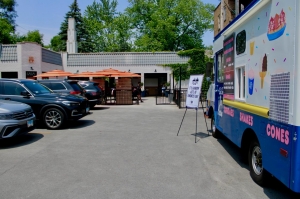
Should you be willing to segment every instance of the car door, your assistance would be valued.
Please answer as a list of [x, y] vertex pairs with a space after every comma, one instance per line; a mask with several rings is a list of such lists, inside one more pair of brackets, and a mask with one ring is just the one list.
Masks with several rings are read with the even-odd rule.
[[32, 95], [30, 96], [25, 96], [21, 95], [22, 90], [23, 91], [25, 91], [29, 92], [24, 86], [16, 82], [12, 82], [8, 81], [6, 82], [2, 82], [1, 85], [0, 94], [0, 98], [6, 100], [10, 100], [20, 102], [27, 104], [31, 106], [36, 116], [39, 115], [39, 111], [40, 111], [43, 105], [43, 103], [36, 99]]

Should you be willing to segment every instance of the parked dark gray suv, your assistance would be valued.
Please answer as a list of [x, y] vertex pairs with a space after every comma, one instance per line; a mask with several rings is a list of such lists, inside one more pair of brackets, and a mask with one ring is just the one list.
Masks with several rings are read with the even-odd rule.
[[90, 107], [92, 108], [96, 105], [100, 105], [102, 103], [103, 99], [103, 94], [99, 86], [99, 83], [90, 81], [79, 81], [78, 84], [84, 88], [85, 92], [85, 97], [88, 99]]
[[51, 89], [53, 91], [57, 93], [71, 94], [75, 95], [79, 95], [84, 96], [84, 89], [78, 84], [78, 80], [57, 79], [56, 79], [45, 79], [41, 80], [36, 80], [40, 83]]
[[81, 96], [74, 95], [68, 94], [61, 94], [55, 93], [51, 90], [34, 80], [24, 79], [0, 79], [0, 99], [22, 102], [31, 106], [35, 115], [37, 120], [41, 120], [48, 128], [52, 129], [56, 129], [61, 127], [65, 124], [67, 120], [77, 120], [81, 118], [86, 115], [89, 111], [89, 105], [87, 99]]

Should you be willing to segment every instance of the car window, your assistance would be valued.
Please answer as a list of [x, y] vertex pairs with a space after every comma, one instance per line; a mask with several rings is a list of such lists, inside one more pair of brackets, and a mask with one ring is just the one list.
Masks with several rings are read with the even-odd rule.
[[85, 88], [89, 85], [88, 84], [80, 83], [79, 84], [81, 87]]
[[3, 88], [3, 94], [6, 95], [21, 95], [22, 90], [23, 91], [26, 91], [26, 89], [22, 87], [22, 86], [17, 83], [13, 82], [3, 82], [4, 87]]
[[78, 82], [70, 82], [70, 84], [75, 91], [82, 91], [82, 87], [81, 86], [76, 83]]
[[58, 83], [52, 82], [51, 85], [51, 89], [54, 90], [68, 90], [66, 88], [62, 83]]
[[51, 83], [45, 82], [41, 82], [41, 84], [46, 86], [47, 87], [51, 89]]
[[97, 89], [98, 87], [92, 83], [85, 86], [87, 87], [84, 88], [89, 89]]
[[47, 94], [52, 93], [52, 91], [46, 87], [42, 85], [37, 82], [33, 81], [34, 82], [25, 82], [24, 84], [33, 94], [38, 95], [43, 94]]

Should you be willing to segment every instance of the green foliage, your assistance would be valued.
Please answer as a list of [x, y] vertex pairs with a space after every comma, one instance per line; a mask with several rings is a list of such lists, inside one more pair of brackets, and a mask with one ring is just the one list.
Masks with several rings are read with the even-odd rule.
[[91, 35], [93, 43], [93, 48], [92, 52], [118, 52], [131, 51], [131, 45], [130, 38], [131, 40], [130, 20], [127, 15], [121, 14], [116, 12], [117, 2], [116, 0], [100, 0], [99, 4], [95, 0], [92, 5], [88, 6], [84, 14], [84, 20], [87, 25], [88, 29], [88, 33]]
[[68, 19], [70, 18], [74, 18], [76, 23], [76, 28], [78, 47], [78, 51], [79, 53], [92, 52], [92, 43], [89, 36], [90, 36], [88, 33], [86, 24], [85, 24], [81, 15], [79, 6], [78, 5], [77, 0], [73, 0], [75, 1], [68, 7], [70, 7], [70, 11], [66, 13], [65, 19], [62, 23], [60, 29], [59, 35], [61, 39], [61, 43], [57, 46], [60, 46], [59, 50], [62, 51], [66, 51], [67, 32], [68, 28]]
[[131, 18], [132, 27], [135, 31], [135, 36], [136, 38], [135, 43], [137, 51], [173, 51], [184, 50], [203, 47], [201, 38], [205, 30], [212, 30], [213, 26], [213, 16], [214, 6], [210, 4], [205, 4], [199, 0], [159, 0], [161, 1], [153, 0], [129, 0], [130, 6], [126, 10], [126, 14]]
[[0, 0], [0, 43], [5, 44], [9, 44], [14, 42], [13, 33], [14, 35], [15, 27], [15, 19], [17, 16], [15, 9], [16, 3], [16, 1], [14, 0]]
[[13, 42], [13, 38], [12, 35], [14, 31], [14, 28], [13, 27], [6, 19], [0, 18], [0, 43], [5, 44], [9, 44]]
[[35, 42], [43, 46], [43, 34], [42, 34], [37, 30], [33, 30], [35, 31], [28, 31], [27, 34], [23, 35], [16, 34], [12, 35], [12, 42], [10, 43], [25, 42]]
[[39, 33], [39, 31], [37, 30], [33, 30], [35, 31], [28, 31], [27, 35], [25, 37], [25, 41], [34, 42], [35, 42], [42, 45], [43, 47], [43, 34]]
[[190, 57], [190, 59], [187, 64], [168, 64], [163, 66], [167, 67], [171, 67], [174, 78], [177, 82], [180, 81], [180, 69], [181, 71], [181, 80], [185, 80], [189, 79], [190, 75], [197, 74], [204, 74], [204, 77], [202, 85], [202, 95], [206, 95], [208, 89], [210, 84], [211, 83], [206, 80], [205, 74], [206, 70], [206, 63], [212, 60], [205, 55], [205, 51], [202, 49], [192, 49], [190, 50], [182, 51], [178, 52], [179, 57], [180, 56], [186, 56]]
[[[2, 19], [6, 19], [9, 24], [13, 27], [13, 30], [15, 30], [15, 19], [17, 16], [15, 9], [16, 4], [17, 6], [16, 0], [0, 0], [0, 18]], [[1, 44], [1, 40], [0, 42]]]
[[51, 39], [49, 47], [51, 50], [59, 52], [63, 50], [63, 46], [61, 46], [65, 44], [63, 43], [60, 36], [58, 35], [55, 36]]

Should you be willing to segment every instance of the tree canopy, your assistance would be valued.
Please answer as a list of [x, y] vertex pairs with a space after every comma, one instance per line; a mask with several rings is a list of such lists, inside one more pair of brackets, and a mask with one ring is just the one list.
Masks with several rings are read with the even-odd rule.
[[78, 47], [78, 52], [113, 52], [136, 51], [175, 51], [186, 50], [196, 48], [203, 48], [202, 37], [204, 32], [213, 28], [213, 17], [214, 5], [210, 4], [205, 4], [200, 0], [129, 0], [129, 7], [122, 13], [117, 12], [117, 0], [96, 0], [86, 8], [82, 17], [76, 0], [70, 5], [70, 11], [67, 13], [64, 21], [61, 25], [59, 36], [60, 36], [60, 43], [58, 37], [52, 38], [54, 39], [51, 46], [53, 50], [62, 51], [66, 51], [66, 46], [68, 23], [68, 18], [71, 17], [75, 18], [76, 24]]
[[135, 44], [138, 51], [177, 51], [203, 47], [202, 38], [204, 31], [213, 29], [213, 14], [214, 6], [211, 4], [205, 4], [199, 0], [188, 0], [190, 1], [182, 0], [129, 0], [130, 6], [126, 10], [126, 12], [130, 18], [132, 23], [132, 27], [135, 33]]
[[13, 36], [15, 29], [15, 19], [17, 16], [15, 9], [16, 3], [16, 1], [14, 0], [0, 0], [0, 43], [7, 44], [8, 44], [13, 42]]
[[130, 20], [127, 16], [123, 14], [117, 13], [116, 9], [117, 5], [117, 0], [101, 0], [99, 2], [94, 1], [92, 5], [88, 6], [84, 14], [84, 21], [88, 27], [88, 31], [92, 38], [93, 44], [93, 52], [98, 52], [107, 51], [111, 52], [130, 51], [131, 49], [130, 41], [131, 35], [130, 24]]

